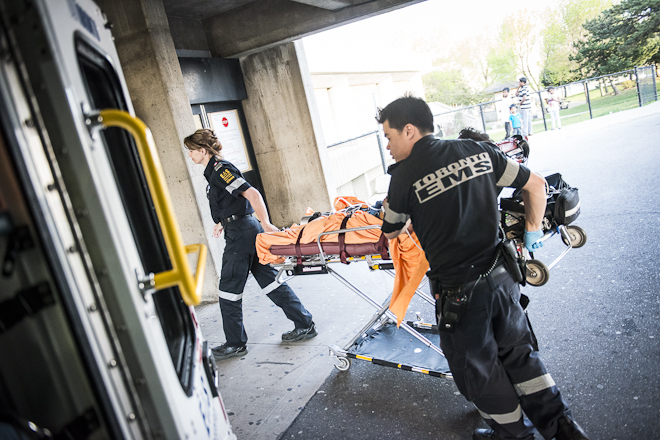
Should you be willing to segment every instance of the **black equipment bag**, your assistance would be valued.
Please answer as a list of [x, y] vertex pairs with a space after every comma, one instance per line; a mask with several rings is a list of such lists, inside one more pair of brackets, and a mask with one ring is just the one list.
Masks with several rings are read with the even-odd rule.
[[553, 214], [555, 222], [559, 225], [568, 225], [578, 218], [580, 211], [580, 203], [578, 189], [570, 186], [563, 180], [561, 174], [557, 173], [546, 177], [546, 181], [550, 187], [549, 195], [551, 196], [548, 200], [548, 208]]
[[[557, 225], [568, 225], [577, 219], [580, 213], [580, 203], [578, 189], [572, 187], [564, 181], [560, 173], [556, 173], [545, 177], [545, 179], [549, 187], [546, 212], [546, 217], [551, 216], [550, 220], [554, 220]], [[524, 213], [524, 208], [520, 203], [522, 200], [522, 191], [518, 188], [512, 195], [510, 199], [500, 199], [500, 205], [503, 210]]]

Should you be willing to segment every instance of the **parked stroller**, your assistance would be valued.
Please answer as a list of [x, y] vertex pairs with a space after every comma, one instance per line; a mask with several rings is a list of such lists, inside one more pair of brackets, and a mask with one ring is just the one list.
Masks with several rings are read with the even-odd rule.
[[572, 224], [580, 214], [580, 202], [577, 188], [570, 187], [562, 178], [561, 174], [557, 173], [545, 178], [548, 185], [547, 206], [542, 225], [544, 236], [540, 241], [545, 241], [555, 235], [559, 235], [566, 246], [565, 250], [548, 266], [539, 260], [534, 259], [533, 253], [529, 253], [523, 245], [525, 217], [521, 191], [517, 190], [510, 198], [500, 198], [501, 224], [506, 239], [513, 240], [516, 246], [521, 265], [525, 270], [525, 281], [534, 286], [542, 286], [549, 280], [549, 271], [573, 248], [580, 248], [587, 242], [586, 232], [580, 227]]

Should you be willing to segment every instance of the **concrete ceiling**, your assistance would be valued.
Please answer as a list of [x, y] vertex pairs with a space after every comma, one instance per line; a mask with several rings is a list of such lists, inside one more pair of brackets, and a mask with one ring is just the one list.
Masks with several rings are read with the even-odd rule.
[[[344, 25], [420, 2], [425, 0], [184, 0], [162, 0], [171, 28], [177, 27], [174, 23], [178, 21], [184, 31], [191, 26], [204, 29], [209, 50], [212, 56], [224, 58], [240, 58], [280, 44], [296, 40], [312, 34]], [[193, 49], [178, 46], [177, 49]], [[191, 19], [199, 23], [190, 23]]]
[[[184, 1], [178, 0], [163, 0], [164, 7], [168, 16], [200, 20], [204, 20], [244, 6], [259, 0], [188, 0]], [[371, 0], [289, 0], [296, 3], [304, 4], [327, 10], [337, 10], [348, 7], [359, 5]]]
[[215, 16], [240, 7], [256, 0], [188, 0], [184, 1], [178, 0], [163, 0], [166, 13], [169, 16], [202, 20]]

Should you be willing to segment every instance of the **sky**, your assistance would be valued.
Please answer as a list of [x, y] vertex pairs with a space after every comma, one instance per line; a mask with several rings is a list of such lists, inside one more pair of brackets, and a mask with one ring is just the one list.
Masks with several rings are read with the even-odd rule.
[[516, 0], [428, 0], [423, 2], [374, 17], [326, 31], [303, 39], [310, 69], [314, 71], [324, 71], [324, 65], [337, 65], [337, 62], [352, 60], [361, 64], [386, 64], [389, 57], [410, 57], [412, 62], [417, 62], [414, 53], [428, 54], [429, 49], [419, 42], [432, 40], [435, 45], [448, 45], [457, 44], [473, 35], [490, 30], [496, 36], [499, 26], [506, 16], [523, 9], [540, 13], [547, 8], [558, 4], [560, 0], [536, 0], [532, 1]]

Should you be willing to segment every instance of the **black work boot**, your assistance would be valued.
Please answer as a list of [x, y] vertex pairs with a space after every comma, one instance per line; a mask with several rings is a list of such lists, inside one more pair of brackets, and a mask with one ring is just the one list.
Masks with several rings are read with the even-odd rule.
[[238, 347], [227, 346], [226, 344], [223, 344], [219, 346], [211, 349], [213, 356], [218, 360], [222, 360], [227, 359], [233, 357], [240, 357], [246, 355], [248, 352], [247, 346], [245, 345]]
[[494, 431], [495, 430], [489, 429], [479, 428], [474, 431], [472, 435], [472, 439], [475, 440], [498, 440], [502, 438]]
[[[501, 440], [501, 437], [492, 429], [487, 429], [479, 428], [474, 431], [472, 435], [472, 440]], [[525, 440], [534, 440], [534, 436], [532, 433], [529, 437], [525, 437]]]
[[287, 342], [294, 342], [299, 341], [305, 339], [310, 339], [318, 335], [315, 325], [313, 321], [308, 328], [297, 328], [289, 332], [282, 334], [282, 341]]
[[558, 420], [558, 430], [555, 439], [558, 440], [589, 440], [582, 428], [569, 416], [565, 416]]

